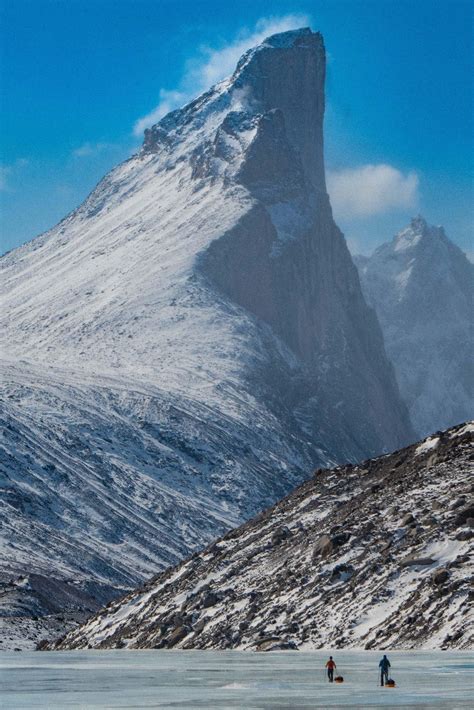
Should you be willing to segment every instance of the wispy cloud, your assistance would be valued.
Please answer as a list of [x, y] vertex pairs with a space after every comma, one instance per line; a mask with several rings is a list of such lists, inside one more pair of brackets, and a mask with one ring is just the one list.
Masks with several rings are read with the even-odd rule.
[[299, 14], [291, 14], [279, 17], [261, 18], [252, 29], [246, 28], [241, 30], [231, 42], [219, 48], [202, 47], [199, 57], [188, 62], [178, 87], [172, 90], [160, 89], [158, 105], [146, 115], [137, 120], [133, 129], [135, 135], [140, 136], [146, 128], [154, 124], [170, 111], [184, 104], [216, 83], [232, 73], [239, 58], [247, 49], [260, 43], [267, 37], [273, 34], [309, 25], [311, 21], [309, 15]]
[[358, 167], [328, 172], [327, 178], [328, 190], [336, 217], [343, 218], [362, 218], [403, 208], [415, 208], [418, 202], [419, 177], [414, 171], [404, 174], [396, 168], [387, 164], [366, 164]]
[[72, 151], [72, 155], [79, 158], [95, 156], [96, 155], [107, 150], [115, 147], [113, 144], [105, 142], [98, 142], [96, 143], [86, 142], [80, 146]]
[[0, 164], [0, 191], [8, 191], [10, 188], [9, 182], [9, 178], [15, 174], [18, 170], [25, 167], [29, 165], [29, 160], [25, 158], [20, 158], [10, 164]]

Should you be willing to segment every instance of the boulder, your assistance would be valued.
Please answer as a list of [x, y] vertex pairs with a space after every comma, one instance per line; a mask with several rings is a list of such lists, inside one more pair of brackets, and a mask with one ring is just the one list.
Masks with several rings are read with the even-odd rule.
[[341, 546], [347, 542], [350, 538], [351, 534], [347, 532], [342, 532], [335, 535], [331, 538], [331, 542], [333, 546], [333, 547], [337, 547]]
[[447, 581], [449, 577], [449, 573], [447, 569], [443, 568], [441, 568], [437, 570], [432, 574], [432, 580], [434, 584], [438, 586], [443, 584]]
[[172, 632], [170, 636], [167, 640], [167, 646], [172, 647], [181, 642], [188, 634], [190, 630], [184, 626], [179, 626]]
[[210, 591], [203, 598], [201, 604], [201, 608], [208, 608], [215, 605], [219, 600], [219, 596], [214, 592]]
[[354, 569], [352, 565], [348, 564], [339, 564], [341, 565], [336, 565], [332, 571], [331, 576], [332, 580], [334, 581], [338, 579], [347, 579], [354, 574]]
[[258, 642], [255, 648], [256, 651], [261, 652], [265, 652], [279, 650], [299, 650], [295, 642], [287, 640], [283, 640], [278, 637], [264, 639]]
[[278, 528], [273, 534], [271, 538], [272, 544], [277, 545], [289, 538], [292, 534], [288, 527], [284, 526], [285, 527]]
[[204, 619], [200, 619], [193, 627], [193, 631], [197, 634], [201, 633], [203, 630], [206, 624], [206, 620]]
[[327, 535], [322, 535], [315, 544], [314, 548], [313, 557], [318, 557], [320, 556], [325, 557], [329, 556], [332, 552], [334, 548], [331, 538]]
[[467, 525], [467, 521], [472, 518], [474, 518], [474, 504], [470, 504], [457, 513], [454, 521], [455, 527], [459, 527]]
[[474, 535], [474, 533], [470, 530], [462, 530], [456, 534], [455, 539], [459, 541], [467, 541], [471, 539]]

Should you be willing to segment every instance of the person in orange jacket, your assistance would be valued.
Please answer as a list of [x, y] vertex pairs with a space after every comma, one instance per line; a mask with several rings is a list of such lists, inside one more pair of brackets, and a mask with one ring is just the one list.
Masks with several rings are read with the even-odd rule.
[[335, 662], [334, 661], [332, 656], [331, 655], [326, 665], [326, 666], [329, 682], [333, 682], [334, 678], [334, 671], [337, 667]]

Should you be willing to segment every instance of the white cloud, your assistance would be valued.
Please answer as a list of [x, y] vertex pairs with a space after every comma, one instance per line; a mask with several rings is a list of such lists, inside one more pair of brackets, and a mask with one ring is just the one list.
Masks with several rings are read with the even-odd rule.
[[405, 174], [388, 164], [368, 164], [363, 166], [335, 171], [328, 171], [327, 178], [328, 191], [336, 217], [343, 218], [357, 218], [386, 213], [396, 209], [417, 207], [418, 199], [419, 176], [413, 171]]
[[261, 43], [265, 38], [273, 34], [310, 25], [310, 17], [302, 14], [291, 14], [280, 17], [263, 18], [258, 21], [253, 29], [242, 29], [232, 42], [218, 49], [206, 47], [201, 48], [201, 55], [199, 59], [188, 62], [185, 73], [178, 87], [174, 90], [160, 89], [160, 102], [151, 112], [136, 121], [133, 130], [134, 134], [138, 136], [142, 134], [145, 128], [149, 127], [158, 121], [170, 111], [183, 105], [207, 89], [214, 84], [232, 74], [238, 60], [246, 50]]
[[87, 142], [82, 145], [76, 149], [71, 152], [74, 157], [87, 157], [95, 155], [108, 149], [114, 147], [113, 144], [103, 142], [93, 143]]
[[160, 103], [148, 114], [135, 122], [133, 131], [134, 135], [141, 136], [145, 129], [155, 124], [165, 115], [174, 109], [186, 103], [190, 98], [187, 93], [179, 91], [169, 91], [162, 88], [159, 93]]

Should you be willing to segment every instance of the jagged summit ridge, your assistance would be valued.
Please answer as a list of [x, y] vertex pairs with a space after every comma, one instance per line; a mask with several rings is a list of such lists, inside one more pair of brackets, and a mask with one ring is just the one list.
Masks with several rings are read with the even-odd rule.
[[443, 226], [430, 226], [422, 215], [418, 215], [410, 220], [410, 225], [393, 237], [393, 247], [395, 252], [403, 251], [415, 248], [423, 239], [426, 243], [440, 239], [448, 240], [447, 239]]
[[304, 168], [306, 177], [315, 188], [325, 192], [325, 182], [323, 156], [323, 134], [325, 63], [325, 51], [322, 36], [306, 28], [270, 36], [258, 47], [247, 51], [240, 60], [232, 77], [218, 84], [205, 94], [182, 108], [172, 112], [145, 133], [143, 152], [155, 151], [159, 145], [172, 145], [175, 140], [180, 140], [191, 130], [204, 125], [211, 110], [216, 115], [229, 110], [243, 110], [248, 122], [249, 117], [264, 114], [277, 108], [281, 111], [290, 143], [297, 152]]

